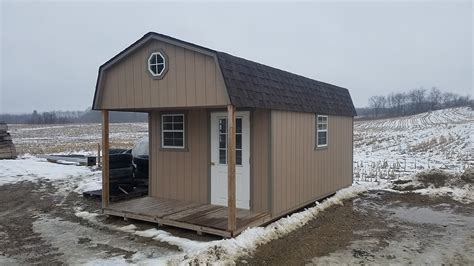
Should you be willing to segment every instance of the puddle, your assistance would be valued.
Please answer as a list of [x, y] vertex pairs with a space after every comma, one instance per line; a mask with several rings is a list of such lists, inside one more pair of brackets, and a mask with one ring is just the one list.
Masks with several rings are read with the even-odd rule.
[[474, 227], [474, 217], [470, 217], [458, 214], [453, 214], [450, 210], [446, 209], [442, 210], [435, 210], [431, 208], [427, 207], [394, 207], [392, 208], [383, 208], [386, 210], [391, 212], [394, 218], [403, 220], [411, 223], [428, 224], [432, 224], [446, 226], [451, 224], [463, 226]]

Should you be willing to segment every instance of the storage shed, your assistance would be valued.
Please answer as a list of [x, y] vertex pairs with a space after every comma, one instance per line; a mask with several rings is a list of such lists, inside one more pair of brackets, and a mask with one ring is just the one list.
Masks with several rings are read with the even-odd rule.
[[[316, 201], [352, 184], [353, 142], [353, 118], [356, 114], [348, 89], [318, 81], [160, 34], [151, 31], [100, 67], [93, 104], [93, 110], [103, 110], [103, 209], [106, 214], [148, 221], [229, 237], [235, 236], [249, 227], [262, 225]], [[149, 193], [146, 197], [110, 204], [108, 193], [108, 149], [109, 145], [108, 114], [109, 110], [149, 113]]]

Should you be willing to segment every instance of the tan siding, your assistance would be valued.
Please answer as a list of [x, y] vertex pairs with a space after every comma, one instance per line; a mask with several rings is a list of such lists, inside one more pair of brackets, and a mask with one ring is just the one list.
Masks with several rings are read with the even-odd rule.
[[334, 192], [341, 188], [351, 185], [352, 179], [352, 117], [329, 116], [329, 124], [328, 147], [324, 149], [314, 149], [315, 143], [315, 115], [311, 113], [303, 113], [280, 111], [272, 111], [271, 119], [272, 135], [272, 168], [273, 178], [272, 182], [274, 202], [273, 207], [273, 216], [279, 215]]
[[269, 120], [269, 110], [258, 109], [252, 112], [251, 131], [251, 179], [252, 193], [251, 197], [253, 202], [252, 210], [257, 211], [269, 211], [268, 195], [269, 191], [268, 187], [269, 185], [268, 181], [269, 173], [269, 151], [268, 140], [270, 127]]
[[[226, 106], [229, 102], [222, 75], [214, 57], [156, 40], [152, 40], [145, 44], [138, 50], [133, 52], [105, 71], [102, 77], [102, 88], [100, 88], [98, 109], [156, 108], [177, 107]], [[147, 70], [147, 61], [150, 53], [161, 48], [168, 57], [168, 71], [162, 79], [153, 79]]]
[[[154, 117], [153, 117], [152, 113], [148, 113], [148, 119], [149, 147], [149, 151], [153, 151], [150, 149], [154, 146], [154, 142], [155, 138], [150, 137], [156, 134], [154, 129], [155, 125], [155, 122], [153, 121]], [[149, 152], [149, 176], [153, 176], [157, 173], [155, 173], [156, 169], [152, 167], [152, 163], [154, 158], [153, 152]], [[150, 197], [153, 193], [152, 189], [154, 186], [154, 182], [152, 178], [149, 178], [149, 184], [148, 182], [149, 189], [148, 194]]]
[[160, 147], [161, 143], [160, 122], [161, 114], [158, 112], [151, 112], [151, 118], [150, 135], [152, 145], [150, 149], [150, 155], [153, 161], [150, 180], [151, 184], [151, 196], [169, 198], [204, 203], [208, 203], [208, 167], [209, 163], [208, 159], [209, 147], [208, 126], [209, 120], [208, 111], [201, 109], [199, 110], [189, 110], [186, 115], [187, 131], [186, 135], [187, 151], [178, 151], [162, 150]]

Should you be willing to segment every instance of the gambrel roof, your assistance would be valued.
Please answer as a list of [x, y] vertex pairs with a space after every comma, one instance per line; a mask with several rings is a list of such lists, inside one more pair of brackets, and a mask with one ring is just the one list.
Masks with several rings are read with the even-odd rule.
[[356, 112], [348, 89], [315, 80], [238, 57], [180, 40], [158, 33], [150, 32], [100, 67], [93, 108], [95, 107], [101, 72], [112, 65], [130, 52], [138, 48], [150, 39], [158, 39], [193, 48], [216, 57], [223, 76], [230, 102], [238, 108], [259, 108], [307, 112], [322, 114], [346, 116], [355, 116]]

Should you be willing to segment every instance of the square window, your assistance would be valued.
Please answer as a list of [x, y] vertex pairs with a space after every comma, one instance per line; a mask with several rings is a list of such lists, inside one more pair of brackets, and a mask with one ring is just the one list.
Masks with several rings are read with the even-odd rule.
[[184, 123], [184, 114], [164, 114], [161, 116], [162, 126], [161, 128], [162, 132], [162, 148], [185, 148], [185, 136], [184, 132], [185, 128]]
[[328, 116], [317, 115], [316, 118], [316, 135], [315, 133], [316, 139], [316, 147], [324, 147], [328, 146]]

